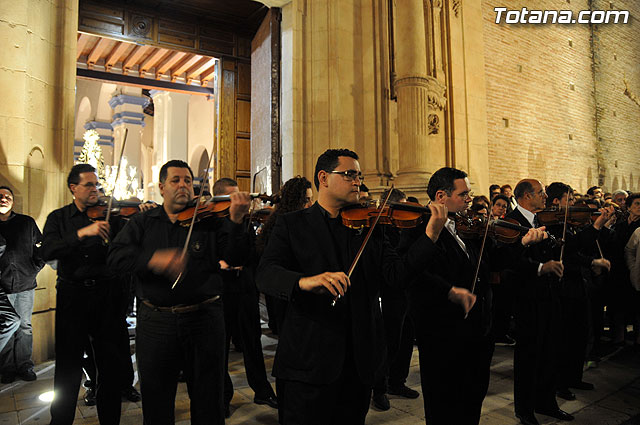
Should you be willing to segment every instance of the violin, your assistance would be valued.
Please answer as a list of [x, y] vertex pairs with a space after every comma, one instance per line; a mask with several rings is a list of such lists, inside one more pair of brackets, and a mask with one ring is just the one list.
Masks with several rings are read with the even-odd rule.
[[[456, 231], [464, 238], [469, 239], [482, 237], [486, 232], [488, 237], [491, 237], [497, 241], [510, 244], [516, 242], [521, 234], [525, 234], [531, 229], [519, 224], [518, 220], [508, 218], [489, 220], [487, 231], [487, 218], [483, 216], [465, 217], [459, 214], [456, 218]], [[550, 240], [555, 246], [559, 244], [555, 237], [549, 232], [545, 232]]]
[[[225, 217], [229, 215], [229, 209], [231, 204], [230, 195], [217, 195], [205, 201], [204, 198], [196, 198], [190, 202], [186, 208], [178, 214], [177, 221], [182, 227], [189, 227], [194, 218], [194, 213], [196, 222], [213, 217]], [[265, 194], [251, 193], [250, 196], [253, 199], [260, 199], [266, 202], [273, 202], [273, 197]], [[198, 204], [196, 209], [196, 202]]]
[[[401, 229], [414, 228], [430, 217], [431, 213], [430, 209], [417, 203], [409, 202], [389, 202], [382, 210], [379, 220], [379, 224], [383, 224], [392, 225], [397, 228]], [[341, 211], [342, 224], [350, 228], [358, 230], [366, 227], [370, 227], [376, 219], [381, 210], [375, 202], [363, 202], [365, 203], [351, 205], [343, 208]], [[448, 217], [455, 218], [456, 214], [450, 212]]]
[[[140, 208], [139, 207], [142, 202], [130, 201], [113, 201], [111, 208], [111, 216], [118, 216], [127, 219], [140, 212]], [[102, 201], [95, 205], [90, 206], [86, 209], [87, 215], [91, 220], [105, 220], [108, 212], [108, 206], [106, 202]]]
[[[389, 202], [380, 215], [379, 224], [392, 225], [397, 228], [402, 229], [413, 228], [430, 219], [431, 213], [429, 208], [416, 203], [408, 202]], [[370, 226], [381, 211], [374, 203], [363, 203], [345, 207], [341, 211], [343, 225], [353, 229], [359, 229]], [[490, 222], [488, 235], [501, 242], [508, 243], [516, 242], [521, 234], [529, 232], [530, 228], [522, 226], [514, 219], [498, 219]], [[449, 212], [448, 216], [456, 223], [456, 229], [462, 237], [469, 238], [481, 237], [485, 232], [488, 220], [482, 216], [469, 217], [462, 214]], [[547, 232], [549, 238], [554, 244], [558, 243], [554, 237]]]
[[577, 205], [568, 207], [568, 212], [565, 207], [554, 207], [545, 209], [536, 213], [536, 216], [540, 225], [548, 226], [553, 225], [562, 225], [565, 221], [565, 216], [566, 214], [567, 224], [578, 227], [590, 224], [602, 213], [596, 209], [591, 208], [585, 204], [585, 206]]

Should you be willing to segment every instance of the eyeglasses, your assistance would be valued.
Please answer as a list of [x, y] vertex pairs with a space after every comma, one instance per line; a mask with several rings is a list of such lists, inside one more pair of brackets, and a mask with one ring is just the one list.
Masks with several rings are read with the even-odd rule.
[[361, 172], [356, 170], [348, 170], [344, 171], [332, 171], [328, 173], [342, 175], [344, 180], [353, 181], [357, 180], [356, 179], [356, 178], [360, 180], [360, 182], [364, 181], [364, 178]]
[[99, 183], [88, 182], [84, 184], [77, 184], [86, 188], [87, 189], [94, 189], [100, 190], [102, 189], [102, 185]]
[[471, 192], [464, 191], [457, 195], [462, 199], [473, 198], [474, 196], [474, 194], [475, 193]]

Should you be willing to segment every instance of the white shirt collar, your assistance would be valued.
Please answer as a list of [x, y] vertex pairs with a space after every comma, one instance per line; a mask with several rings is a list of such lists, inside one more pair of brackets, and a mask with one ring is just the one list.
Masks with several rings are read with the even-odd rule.
[[535, 214], [519, 205], [517, 205], [517, 208], [521, 213], [527, 220], [530, 223], [531, 227], [535, 227], [534, 222]]

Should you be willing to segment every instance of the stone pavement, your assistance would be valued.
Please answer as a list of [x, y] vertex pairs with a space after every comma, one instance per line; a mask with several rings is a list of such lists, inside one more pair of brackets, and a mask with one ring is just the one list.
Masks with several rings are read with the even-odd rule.
[[[640, 424], [640, 353], [635, 352], [629, 347], [609, 356], [595, 368], [585, 371], [585, 381], [595, 383], [596, 391], [576, 391], [577, 400], [568, 402], [559, 399], [560, 407], [576, 416], [575, 425], [589, 425]], [[49, 424], [49, 403], [38, 400], [40, 393], [52, 390], [53, 382], [54, 362], [49, 362], [37, 366], [38, 380], [34, 382], [17, 381], [0, 387], [0, 425]], [[488, 395], [484, 402], [481, 425], [509, 425], [518, 423], [513, 412], [513, 348], [500, 346], [496, 348], [491, 371], [491, 381]], [[232, 351], [230, 363], [231, 372], [236, 391], [232, 404], [232, 415], [227, 424], [254, 424], [277, 425], [277, 412], [269, 407], [252, 404], [253, 393], [246, 383], [241, 354]], [[367, 425], [392, 424], [396, 425], [425, 423], [422, 396], [414, 401], [391, 396], [391, 410], [384, 412], [377, 411], [372, 407], [367, 417]], [[176, 420], [179, 425], [189, 424], [189, 402], [185, 384], [180, 383], [176, 403]], [[122, 402], [123, 409], [121, 424], [142, 424], [141, 403]], [[98, 424], [95, 407], [84, 406], [80, 392], [75, 424]], [[420, 392], [418, 357], [415, 350], [407, 384]], [[270, 371], [277, 341], [266, 334], [263, 340], [267, 367]], [[540, 424], [556, 424], [557, 420], [537, 414]]]

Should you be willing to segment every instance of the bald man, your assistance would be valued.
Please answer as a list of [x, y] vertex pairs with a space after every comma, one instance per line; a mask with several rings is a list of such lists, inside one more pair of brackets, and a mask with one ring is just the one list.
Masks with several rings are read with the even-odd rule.
[[[544, 414], [562, 420], [573, 420], [573, 416], [559, 409], [556, 399], [557, 348], [560, 344], [560, 329], [561, 313], [559, 297], [559, 281], [565, 270], [551, 242], [547, 240], [526, 249], [521, 258], [510, 273], [516, 292], [516, 345], [514, 357], [514, 386], [515, 414], [524, 425], [535, 425], [539, 424], [533, 412]], [[536, 213], [544, 209], [547, 195], [541, 182], [533, 179], [526, 179], [519, 182], [514, 190], [517, 206], [507, 217], [516, 220], [524, 227], [538, 227]]]

